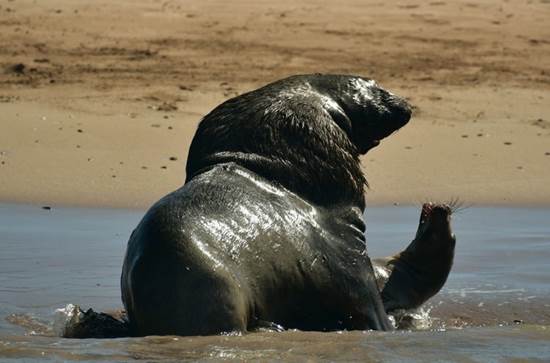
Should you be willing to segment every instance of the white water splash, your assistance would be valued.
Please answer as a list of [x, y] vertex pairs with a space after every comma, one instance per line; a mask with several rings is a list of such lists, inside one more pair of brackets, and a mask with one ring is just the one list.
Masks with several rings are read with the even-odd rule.
[[433, 323], [432, 319], [429, 314], [430, 314], [431, 308], [420, 307], [420, 308], [408, 310], [402, 310], [402, 309], [391, 312], [389, 316], [390, 320], [396, 329], [411, 330], [427, 330], [431, 328]]
[[84, 315], [82, 311], [78, 305], [69, 304], [62, 308], [56, 309], [54, 313], [54, 322], [53, 327], [54, 333], [58, 336], [62, 337], [66, 336], [68, 331], [74, 326], [82, 319]]

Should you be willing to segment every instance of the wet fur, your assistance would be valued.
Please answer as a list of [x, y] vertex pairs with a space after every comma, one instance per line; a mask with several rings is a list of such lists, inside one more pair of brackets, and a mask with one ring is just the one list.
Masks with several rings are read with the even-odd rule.
[[[389, 312], [400, 309], [410, 309], [417, 308], [439, 291], [446, 281], [453, 263], [456, 240], [451, 231], [450, 222], [451, 215], [460, 209], [462, 205], [455, 199], [443, 204], [424, 203], [417, 232], [415, 238], [405, 250], [391, 257], [372, 260], [377, 274], [377, 282], [380, 289], [385, 308]], [[429, 209], [428, 216], [424, 216], [425, 208]]]
[[373, 81], [353, 76], [329, 75], [305, 75], [291, 77], [268, 85], [259, 89], [224, 102], [202, 119], [191, 145], [186, 169], [188, 182], [205, 167], [225, 162], [234, 162], [270, 180], [276, 181], [288, 189], [315, 203], [327, 206], [342, 203], [351, 203], [364, 207], [364, 188], [367, 183], [360, 166], [359, 155], [367, 151], [370, 142], [387, 136], [407, 122], [411, 112], [405, 101], [378, 87]]
[[233, 330], [245, 331], [272, 323], [305, 330], [359, 329], [391, 329], [365, 248], [363, 215], [365, 179], [360, 169], [359, 156], [409, 121], [410, 110], [406, 102], [377, 86], [375, 82], [355, 76], [335, 75], [304, 75], [287, 78], [227, 101], [214, 109], [200, 122], [189, 152], [186, 185], [161, 199], [147, 212], [129, 240], [121, 280], [123, 300], [133, 335], [159, 334], [201, 335]]

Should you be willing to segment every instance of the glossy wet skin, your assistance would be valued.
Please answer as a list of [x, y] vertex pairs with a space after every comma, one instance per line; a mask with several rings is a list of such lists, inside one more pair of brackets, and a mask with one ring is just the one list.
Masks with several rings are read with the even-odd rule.
[[196, 335], [214, 334], [226, 331], [246, 331], [274, 323], [284, 327], [306, 330], [363, 329], [387, 330], [392, 328], [385, 311], [366, 247], [363, 221], [365, 180], [357, 157], [409, 121], [410, 110], [406, 102], [382, 89], [372, 81], [360, 77], [336, 75], [306, 75], [290, 77], [227, 101], [208, 114], [200, 123], [189, 152], [186, 185], [164, 197], [149, 210], [130, 238], [121, 279], [123, 301], [127, 310], [132, 333], [136, 335], [161, 334]]
[[378, 273], [378, 283], [382, 290], [382, 297], [386, 311], [416, 308], [437, 293], [445, 283], [453, 263], [456, 238], [451, 229], [451, 221], [452, 207], [446, 204], [425, 203], [422, 208], [418, 229], [415, 238], [405, 250], [395, 256], [385, 259], [378, 259], [373, 262], [376, 269], [381, 269], [381, 273]]
[[[242, 331], [251, 330], [265, 322], [273, 322], [287, 328], [306, 330], [364, 329], [389, 329], [366, 251], [360, 210], [338, 209], [328, 210], [311, 205], [292, 193], [278, 188], [234, 164], [221, 164], [199, 175], [184, 187], [160, 201], [148, 212], [130, 240], [122, 279], [124, 300], [134, 332], [139, 335], [153, 334], [203, 335], [236, 330]], [[150, 242], [152, 226], [163, 225], [154, 231], [154, 242]]]
[[338, 119], [336, 113], [343, 113], [349, 122], [339, 122], [340, 126], [344, 129], [359, 151], [362, 154], [379, 145], [381, 140], [387, 137], [407, 123], [411, 116], [411, 109], [405, 100], [380, 87], [374, 80], [356, 78], [348, 81], [344, 87], [338, 86], [340, 84], [329, 79], [313, 82], [316, 86], [327, 89], [332, 98], [336, 100], [336, 105], [329, 110], [334, 119]]

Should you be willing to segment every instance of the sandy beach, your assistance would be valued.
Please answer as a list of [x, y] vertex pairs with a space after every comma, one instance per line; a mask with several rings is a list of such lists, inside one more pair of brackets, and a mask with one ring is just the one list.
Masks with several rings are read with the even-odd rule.
[[550, 205], [550, 1], [409, 1], [385, 2], [354, 0], [339, 2], [317, 1], [152, 1], [141, 0], [78, 2], [66, 0], [5, 0], [0, 2], [0, 201], [39, 204], [144, 208], [184, 182], [187, 150], [199, 119], [223, 100], [292, 74], [315, 73], [338, 73], [357, 74], [376, 79], [381, 85], [408, 99], [414, 107], [414, 117], [408, 125], [362, 159], [370, 187], [366, 197], [369, 204], [409, 204], [429, 200], [461, 199], [467, 204]]

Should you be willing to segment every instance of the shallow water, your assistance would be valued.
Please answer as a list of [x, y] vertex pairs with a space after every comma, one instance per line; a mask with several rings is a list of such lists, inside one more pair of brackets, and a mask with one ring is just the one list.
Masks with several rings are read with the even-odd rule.
[[[127, 238], [143, 212], [119, 210], [54, 208], [48, 211], [35, 206], [0, 204], [0, 361], [128, 361], [137, 359], [151, 361], [217, 361], [221, 360], [302, 361], [451, 361], [456, 362], [527, 361], [550, 361], [550, 209], [504, 208], [484, 208], [472, 207], [456, 214], [453, 221], [457, 242], [455, 264], [445, 288], [427, 303], [424, 309], [429, 312], [431, 328], [424, 331], [315, 333], [311, 332], [255, 333], [241, 336], [187, 337], [154, 337], [96, 340], [70, 340], [52, 336], [53, 311], [71, 302], [102, 311], [120, 308], [119, 276]], [[419, 207], [370, 207], [367, 212], [367, 236], [370, 255], [378, 257], [392, 254], [405, 247], [413, 237], [418, 223]]]

